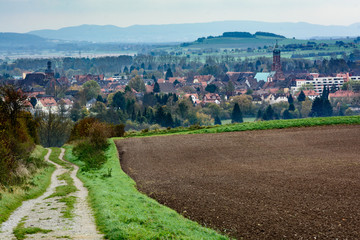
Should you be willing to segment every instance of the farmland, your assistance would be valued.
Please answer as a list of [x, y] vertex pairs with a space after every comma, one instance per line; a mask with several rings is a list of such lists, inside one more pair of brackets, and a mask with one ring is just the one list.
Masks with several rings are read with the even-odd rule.
[[358, 159], [360, 152], [360, 129], [358, 125], [339, 125], [260, 131], [251, 131], [210, 134], [159, 136], [148, 138], [133, 138], [117, 140], [118, 150], [123, 153], [121, 159], [121, 165], [124, 171], [136, 181], [138, 189], [165, 205], [170, 207], [190, 219], [223, 232], [237, 238], [253, 239], [266, 238], [278, 239], [283, 238], [356, 238], [359, 234], [358, 225], [360, 188], [358, 184], [360, 167]]

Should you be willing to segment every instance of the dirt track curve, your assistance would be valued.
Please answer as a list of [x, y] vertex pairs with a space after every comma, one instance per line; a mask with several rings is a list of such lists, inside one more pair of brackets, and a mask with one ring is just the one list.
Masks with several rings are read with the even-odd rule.
[[117, 146], [122, 153], [121, 164], [126, 173], [136, 181], [139, 190], [177, 211], [185, 216], [206, 226], [212, 227], [240, 239], [360, 239], [360, 125], [352, 126], [330, 126], [274, 130], [195, 135], [180, 135], [125, 139], [117, 141]]
[[[93, 216], [87, 202], [87, 190], [76, 176], [78, 169], [77, 165], [73, 165], [73, 169], [67, 169], [49, 160], [51, 150], [50, 148], [45, 158], [45, 160], [55, 165], [56, 169], [52, 176], [50, 186], [43, 195], [38, 198], [26, 201], [12, 214], [8, 220], [1, 225], [0, 239], [16, 239], [13, 233], [13, 229], [22, 221], [25, 222], [24, 227], [39, 227], [39, 228], [52, 231], [48, 233], [39, 233], [26, 235], [26, 239], [83, 239], [95, 240], [96, 239], [103, 239], [103, 236], [97, 232]], [[52, 197], [47, 199], [47, 197], [55, 192], [56, 187], [63, 185], [66, 185], [66, 182], [57, 178], [59, 176], [67, 171], [71, 171], [70, 174], [74, 181], [74, 184], [78, 190], [71, 195], [76, 197], [76, 201], [73, 211], [74, 215], [73, 219], [69, 219], [62, 217], [62, 211], [65, 207], [65, 203], [59, 201], [59, 197]], [[62, 148], [59, 158], [62, 162], [65, 150]]]

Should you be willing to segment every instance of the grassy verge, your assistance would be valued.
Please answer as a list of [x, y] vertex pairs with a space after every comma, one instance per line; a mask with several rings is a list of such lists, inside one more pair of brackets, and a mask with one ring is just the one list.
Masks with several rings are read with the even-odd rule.
[[167, 130], [156, 130], [145, 132], [146, 131], [137, 132], [133, 132], [126, 135], [126, 137], [139, 137], [161, 135], [184, 134], [216, 133], [227, 132], [243, 131], [256, 130], [279, 129], [297, 127], [302, 127], [319, 126], [328, 125], [351, 124], [360, 124], [360, 116], [348, 116], [344, 117], [333, 117], [311, 118], [300, 119], [282, 120], [263, 121], [253, 122], [248, 122], [236, 124], [219, 125], [211, 126], [193, 126], [185, 128], [183, 127], [174, 128]]
[[[78, 173], [78, 177], [82, 180], [89, 191], [89, 198], [91, 206], [94, 210], [96, 222], [100, 231], [104, 233], [107, 239], [229, 239], [219, 234], [213, 230], [203, 227], [197, 223], [189, 220], [185, 218], [173, 210], [138, 192], [135, 186], [135, 182], [123, 172], [120, 166], [116, 147], [113, 141], [111, 141], [107, 154], [108, 159], [101, 169], [87, 172], [83, 171]], [[72, 155], [72, 146], [66, 146], [66, 159], [77, 164], [81, 165], [81, 162]], [[112, 169], [111, 174], [109, 174], [109, 169]]]
[[[13, 211], [21, 205], [23, 201], [39, 197], [45, 192], [51, 181], [51, 176], [55, 168], [53, 165], [40, 169], [31, 177], [27, 181], [26, 186], [29, 185], [29, 188], [22, 186], [14, 186], [4, 190], [0, 190], [0, 224], [7, 220]], [[34, 151], [32, 157], [38, 157], [43, 159], [47, 152], [48, 151], [40, 146], [37, 146]]]
[[26, 238], [26, 235], [31, 234], [35, 234], [40, 232], [45, 234], [50, 232], [53, 230], [40, 229], [42, 228], [35, 227], [31, 227], [25, 228], [24, 226], [26, 218], [26, 217], [21, 220], [21, 222], [16, 226], [18, 227], [14, 228], [13, 233], [15, 236], [17, 240], [22, 240]]

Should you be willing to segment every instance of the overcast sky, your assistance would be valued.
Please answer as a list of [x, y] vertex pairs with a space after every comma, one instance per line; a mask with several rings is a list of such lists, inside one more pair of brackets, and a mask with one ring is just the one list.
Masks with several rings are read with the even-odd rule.
[[124, 27], [137, 24], [145, 25], [154, 24], [183, 23], [205, 22], [231, 20], [252, 20], [274, 22], [306, 22], [327, 25], [349, 25], [360, 21], [360, 0], [248, 0], [0, 0], [0, 32], [24, 32], [41, 29], [58, 29], [64, 27], [84, 24], [113, 25]]

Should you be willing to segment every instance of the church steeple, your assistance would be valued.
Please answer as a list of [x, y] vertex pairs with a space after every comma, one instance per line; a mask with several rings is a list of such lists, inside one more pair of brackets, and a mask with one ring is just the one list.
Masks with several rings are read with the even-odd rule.
[[278, 45], [278, 41], [276, 39], [276, 44], [273, 51], [273, 58], [272, 71], [276, 72], [274, 78], [274, 80], [284, 80], [284, 78], [281, 65], [281, 53], [280, 49]]
[[51, 63], [52, 65], [51, 61], [48, 61], [47, 64], [47, 69], [45, 71], [46, 77], [49, 79], [54, 77], [54, 72], [51, 67]]

